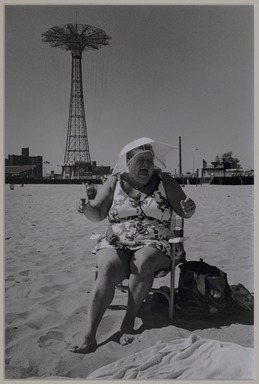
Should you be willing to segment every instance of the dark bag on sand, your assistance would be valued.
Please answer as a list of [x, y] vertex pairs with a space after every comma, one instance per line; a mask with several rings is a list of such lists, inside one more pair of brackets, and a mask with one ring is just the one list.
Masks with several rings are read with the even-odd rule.
[[197, 317], [201, 317], [214, 315], [222, 311], [232, 300], [232, 295], [230, 287], [227, 280], [227, 274], [215, 266], [212, 266], [202, 261], [202, 258], [201, 261], [194, 261], [186, 262], [180, 265], [179, 266], [180, 270], [178, 292], [178, 296], [176, 302], [177, 308], [179, 309], [187, 315]]

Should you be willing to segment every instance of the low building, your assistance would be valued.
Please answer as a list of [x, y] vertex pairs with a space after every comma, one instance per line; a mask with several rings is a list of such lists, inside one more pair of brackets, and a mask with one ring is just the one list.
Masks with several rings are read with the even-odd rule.
[[109, 166], [97, 166], [96, 161], [90, 162], [92, 163], [82, 162], [76, 161], [75, 164], [69, 165], [63, 165], [62, 168], [62, 178], [65, 179], [89, 179], [87, 178], [92, 177], [96, 176], [99, 177], [110, 174], [111, 172], [111, 167]]
[[15, 177], [38, 178], [42, 178], [43, 174], [43, 156], [29, 156], [29, 148], [22, 148], [21, 155], [8, 155], [8, 157], [5, 161], [5, 172], [6, 176], [11, 177]]

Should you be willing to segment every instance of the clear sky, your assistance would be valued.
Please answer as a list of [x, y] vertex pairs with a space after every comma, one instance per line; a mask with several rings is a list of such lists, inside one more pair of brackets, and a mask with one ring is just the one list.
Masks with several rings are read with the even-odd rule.
[[[47, 43], [43, 43], [41, 34], [56, 25], [71, 23], [89, 24], [102, 29], [112, 38], [109, 45], [97, 51], [84, 52], [82, 61], [84, 96], [87, 128], [91, 159], [99, 165], [115, 165], [118, 153], [123, 146], [134, 139], [144, 136], [178, 146], [179, 135], [182, 140], [182, 151], [183, 173], [202, 166], [202, 158], [209, 163], [224, 152], [232, 151], [234, 157], [238, 157], [244, 169], [254, 168], [254, 105], [253, 6], [245, 5], [181, 5], [152, 6], [98, 5], [6, 5], [4, 18], [5, 26], [4, 46], [5, 50], [5, 154], [21, 154], [21, 147], [29, 147], [31, 156], [42, 155], [49, 163], [47, 170], [61, 171], [57, 166], [63, 164], [67, 131], [71, 80], [71, 54], [59, 48], [51, 48]], [[178, 149], [167, 156], [167, 164], [170, 171], [178, 170]]]

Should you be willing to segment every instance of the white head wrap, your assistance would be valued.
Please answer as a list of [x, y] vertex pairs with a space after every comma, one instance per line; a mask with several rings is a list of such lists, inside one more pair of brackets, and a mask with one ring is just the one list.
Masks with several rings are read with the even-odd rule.
[[138, 147], [149, 143], [152, 147], [154, 152], [154, 163], [155, 167], [160, 168], [166, 168], [165, 162], [167, 153], [176, 148], [176, 147], [165, 143], [159, 142], [149, 138], [143, 137], [129, 143], [123, 147], [118, 156], [118, 161], [114, 168], [112, 175], [129, 171], [128, 168], [126, 158], [126, 153]]
[[139, 150], [139, 151], [132, 155], [132, 156], [127, 162], [127, 153], [126, 156], [127, 166], [129, 166], [132, 160], [138, 155], [144, 153], [150, 153], [153, 157], [154, 159], [154, 154], [152, 150], [146, 149], [148, 150], [142, 149]]

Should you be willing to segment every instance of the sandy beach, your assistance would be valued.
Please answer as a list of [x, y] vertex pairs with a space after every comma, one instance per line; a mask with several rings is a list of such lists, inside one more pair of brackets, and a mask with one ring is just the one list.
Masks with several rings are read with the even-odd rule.
[[[210, 319], [190, 319], [175, 311], [173, 323], [168, 319], [168, 304], [162, 301], [146, 300], [136, 320], [136, 326], [139, 330], [133, 343], [127, 346], [121, 346], [118, 342], [118, 332], [125, 310], [127, 293], [117, 291], [114, 299], [101, 322], [97, 335], [98, 347], [95, 352], [86, 355], [69, 353], [69, 347], [78, 343], [83, 333], [94, 276], [93, 269], [95, 261], [91, 250], [96, 243], [88, 238], [91, 234], [105, 231], [107, 222], [91, 223], [75, 209], [76, 201], [85, 194], [84, 185], [16, 185], [12, 191], [7, 184], [5, 190], [5, 357], [6, 364], [5, 378], [9, 379], [59, 377], [84, 379], [96, 370], [109, 364], [152, 347], [159, 343], [171, 342], [182, 339], [188, 339], [192, 334], [204, 339], [237, 344], [244, 348], [254, 348], [254, 333], [253, 314], [243, 310], [238, 313]], [[254, 214], [253, 201], [254, 186], [214, 186], [210, 185], [196, 186], [187, 185], [184, 192], [196, 201], [197, 209], [193, 218], [185, 221], [185, 234], [189, 239], [184, 243], [188, 260], [203, 260], [222, 269], [227, 273], [229, 284], [243, 284], [250, 292], [254, 292], [253, 227]], [[155, 281], [156, 286], [168, 285], [167, 277]]]

